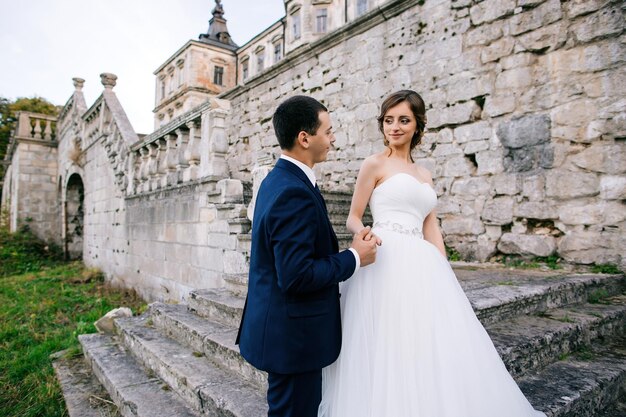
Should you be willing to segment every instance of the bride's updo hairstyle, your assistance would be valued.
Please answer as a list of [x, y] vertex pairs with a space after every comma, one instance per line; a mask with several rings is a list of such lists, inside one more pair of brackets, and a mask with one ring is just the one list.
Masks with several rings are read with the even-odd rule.
[[384, 143], [385, 147], [389, 145], [388, 141], [384, 136], [384, 130], [383, 123], [385, 115], [390, 109], [403, 102], [407, 102], [416, 120], [417, 129], [411, 140], [410, 147], [410, 152], [420, 143], [424, 133], [426, 124], [425, 108], [425, 104], [421, 96], [413, 90], [400, 90], [388, 96], [382, 103], [380, 114], [377, 119], [380, 132], [383, 133]]

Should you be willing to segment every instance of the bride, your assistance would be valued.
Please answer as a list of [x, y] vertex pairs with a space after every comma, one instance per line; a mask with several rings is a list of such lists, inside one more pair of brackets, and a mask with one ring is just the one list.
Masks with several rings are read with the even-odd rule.
[[513, 417], [545, 416], [533, 409], [506, 369], [486, 332], [476, 317], [446, 258], [444, 245], [435, 212], [437, 198], [429, 170], [414, 164], [411, 152], [420, 141], [425, 128], [425, 104], [415, 91], [403, 90], [390, 95], [383, 103], [378, 121], [386, 149], [365, 159], [358, 175], [347, 225], [353, 234], [363, 229], [362, 217], [368, 201], [374, 218], [372, 233], [382, 241], [375, 264], [360, 269], [355, 277], [342, 284], [343, 347], [338, 361], [323, 370], [323, 393], [318, 416], [323, 417]]

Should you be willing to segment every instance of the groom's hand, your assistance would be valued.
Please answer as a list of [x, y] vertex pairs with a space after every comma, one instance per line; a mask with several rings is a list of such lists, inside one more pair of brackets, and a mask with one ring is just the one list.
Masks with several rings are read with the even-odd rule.
[[380, 246], [382, 245], [382, 239], [373, 233], [370, 227], [370, 231], [365, 235], [364, 240], [367, 241], [374, 239], [377, 245]]
[[359, 233], [355, 234], [352, 242], [351, 247], [355, 249], [359, 255], [361, 267], [366, 266], [375, 262], [376, 254], [377, 243], [376, 239], [372, 239], [366, 240], [366, 238], [370, 232], [371, 228], [369, 226], [362, 229]]

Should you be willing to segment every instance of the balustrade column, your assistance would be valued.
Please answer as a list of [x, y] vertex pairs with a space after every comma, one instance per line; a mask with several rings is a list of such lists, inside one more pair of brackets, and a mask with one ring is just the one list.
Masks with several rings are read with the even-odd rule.
[[177, 139], [174, 135], [168, 134], [165, 137], [166, 146], [165, 157], [165, 164], [166, 174], [162, 181], [162, 186], [165, 187], [169, 185], [175, 185], [177, 182], [177, 177], [176, 170], [177, 162], [176, 143]]
[[159, 172], [160, 164], [161, 147], [159, 141], [149, 144], [149, 177], [150, 177], [148, 190], [151, 191], [158, 189], [159, 185], [159, 180], [161, 173]]
[[41, 119], [33, 119], [35, 120], [34, 131], [34, 139], [42, 139], [42, 134], [41, 136], [42, 131], [41, 124]]
[[195, 121], [191, 121], [186, 124], [189, 130], [189, 142], [185, 152], [189, 167], [185, 171], [183, 175], [183, 181], [188, 181], [197, 179], [198, 175], [198, 166], [200, 162], [200, 141], [197, 136], [197, 124]]
[[139, 192], [144, 192], [149, 190], [149, 147], [143, 147], [138, 150], [141, 156], [141, 163], [139, 176], [140, 184], [138, 187]]
[[48, 141], [52, 140], [52, 121], [50, 120], [46, 120], [46, 124], [44, 132], [44, 139]]
[[[205, 145], [201, 147], [208, 150], [202, 153], [201, 168], [202, 175], [228, 176], [228, 168], [226, 160], [226, 155], [228, 151], [228, 141], [225, 128], [226, 118], [230, 110], [230, 102], [219, 99], [212, 99], [212, 108], [202, 116], [203, 127], [202, 128], [202, 140]], [[208, 124], [207, 129], [205, 129], [204, 123]]]
[[178, 184], [184, 180], [183, 173], [185, 172], [189, 165], [186, 152], [188, 145], [189, 137], [187, 132], [180, 128], [175, 130], [177, 137], [176, 143], [177, 149], [177, 157], [178, 161], [176, 166], [177, 180]]

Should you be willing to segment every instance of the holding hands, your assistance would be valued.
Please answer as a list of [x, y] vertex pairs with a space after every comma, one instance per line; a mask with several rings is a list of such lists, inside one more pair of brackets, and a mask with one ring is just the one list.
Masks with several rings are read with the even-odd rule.
[[382, 245], [382, 240], [371, 231], [371, 226], [365, 227], [355, 234], [352, 242], [351, 247], [356, 250], [359, 256], [361, 267], [366, 266], [375, 262], [377, 246]]

